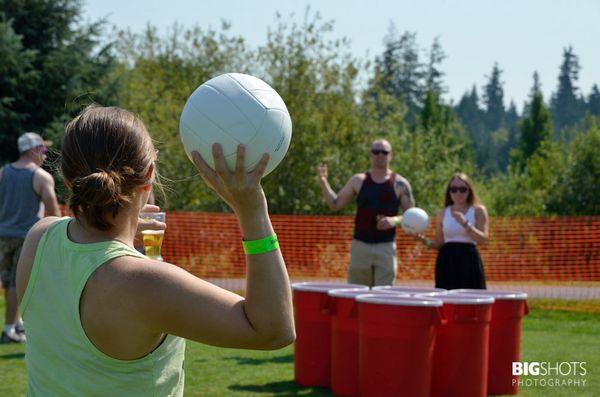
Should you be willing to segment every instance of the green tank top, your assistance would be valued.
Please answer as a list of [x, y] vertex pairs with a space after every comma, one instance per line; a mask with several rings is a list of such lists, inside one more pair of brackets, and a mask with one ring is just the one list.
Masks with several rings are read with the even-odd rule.
[[88, 279], [97, 268], [111, 259], [125, 255], [143, 257], [139, 252], [124, 244], [116, 241], [82, 244], [71, 242], [67, 236], [67, 226], [72, 218], [63, 218], [50, 226], [39, 242], [30, 277], [20, 308], [25, 323], [27, 338], [25, 359], [28, 371], [28, 396], [182, 396], [184, 387], [184, 373], [183, 369], [185, 342], [184, 338], [168, 335], [153, 352], [142, 358], [134, 360], [120, 360], [112, 358], [98, 350], [87, 337], [81, 324], [79, 309], [80, 297]]

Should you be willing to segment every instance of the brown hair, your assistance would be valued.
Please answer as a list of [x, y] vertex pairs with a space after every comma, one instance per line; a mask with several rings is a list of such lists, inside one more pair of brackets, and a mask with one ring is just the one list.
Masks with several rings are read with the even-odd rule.
[[61, 150], [61, 171], [70, 190], [69, 207], [76, 217], [83, 216], [87, 223], [100, 230], [107, 230], [114, 226], [107, 218], [108, 213], [115, 217], [122, 208], [131, 201], [135, 188], [148, 183], [148, 172], [153, 161], [154, 147], [148, 132], [142, 121], [129, 111], [116, 107], [103, 107], [92, 105], [85, 108], [80, 114], [67, 124]]
[[478, 197], [474, 188], [474, 184], [470, 178], [465, 174], [460, 172], [453, 175], [450, 179], [446, 187], [445, 194], [445, 200], [444, 207], [452, 206], [453, 202], [450, 195], [450, 188], [451, 184], [454, 179], [458, 179], [466, 184], [469, 190], [467, 199], [467, 203], [470, 205], [479, 204], [480, 202]]

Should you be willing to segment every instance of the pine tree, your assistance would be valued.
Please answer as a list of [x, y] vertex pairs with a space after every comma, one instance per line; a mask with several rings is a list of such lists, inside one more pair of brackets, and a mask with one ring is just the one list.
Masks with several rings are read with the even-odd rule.
[[503, 83], [501, 80], [501, 75], [502, 71], [496, 62], [493, 67], [492, 72], [488, 79], [488, 81], [484, 88], [483, 100], [485, 105], [485, 114], [486, 126], [489, 132], [495, 131], [503, 126], [505, 109], [504, 106], [504, 98]]
[[543, 100], [543, 96], [541, 92], [537, 92], [534, 96], [531, 104], [529, 115], [521, 122], [521, 137], [519, 141], [518, 159], [516, 159], [519, 166], [523, 166], [527, 160], [536, 152], [541, 145], [543, 141], [548, 140], [552, 135], [552, 125], [551, 116]]
[[458, 105], [454, 108], [460, 122], [464, 127], [472, 143], [476, 163], [478, 167], [481, 167], [485, 161], [486, 157], [483, 152], [484, 143], [486, 138], [485, 132], [486, 130], [484, 120], [484, 112], [479, 105], [479, 96], [477, 92], [477, 88], [473, 86], [470, 92], [465, 92], [461, 98]]
[[584, 105], [581, 101], [577, 84], [579, 76], [580, 67], [578, 58], [571, 46], [563, 50], [563, 61], [561, 65], [558, 80], [557, 92], [553, 94], [551, 101], [551, 109], [553, 121], [556, 132], [558, 132], [565, 127], [572, 126], [582, 118], [584, 113]]
[[464, 93], [455, 109], [460, 121], [467, 129], [471, 134], [474, 139], [483, 130], [483, 114], [484, 114], [479, 105], [479, 96], [476, 88], [474, 85], [471, 91]]
[[428, 90], [425, 97], [423, 107], [420, 114], [419, 121], [420, 127], [424, 130], [430, 130], [436, 126], [440, 125], [444, 125], [445, 119], [445, 114], [443, 106], [440, 102], [439, 93], [433, 90]]
[[503, 84], [501, 80], [501, 71], [496, 62], [484, 88], [483, 96], [484, 110], [484, 116], [483, 120], [485, 126], [480, 145], [478, 149], [478, 163], [482, 171], [489, 175], [494, 174], [500, 171], [499, 158], [502, 149], [506, 144], [508, 140], [508, 133], [505, 128], [505, 116]]
[[115, 104], [117, 87], [108, 76], [117, 64], [110, 52], [110, 45], [100, 45], [100, 36], [104, 23], [81, 24], [82, 4], [77, 0], [38, 0], [20, 1], [0, 0], [0, 43], [10, 43], [5, 57], [3, 46], [0, 58], [0, 90], [1, 113], [11, 115], [1, 123], [3, 128], [0, 149], [0, 160], [13, 160], [17, 155], [16, 140], [21, 133], [28, 130], [38, 131], [51, 138], [59, 145], [64, 121], [81, 108], [81, 102], [96, 101], [103, 104]]
[[501, 171], [506, 171], [510, 161], [510, 151], [516, 147], [520, 138], [519, 123], [519, 116], [515, 103], [511, 100], [510, 104], [505, 116], [505, 124], [508, 135], [506, 144], [500, 149], [498, 163]]
[[442, 81], [444, 74], [440, 68], [441, 64], [446, 57], [438, 37], [436, 37], [433, 42], [428, 55], [429, 56], [425, 80], [425, 89], [428, 91], [432, 91], [441, 94], [446, 91]]
[[15, 32], [10, 21], [0, 21], [0, 148], [0, 159], [9, 160], [14, 154], [16, 141], [21, 124], [27, 120], [28, 115], [19, 111], [18, 105], [27, 99], [23, 97], [23, 85], [37, 81], [38, 74], [33, 67], [34, 51], [23, 48], [22, 37]]
[[534, 71], [533, 76], [533, 85], [530, 92], [530, 96], [533, 100], [533, 96], [538, 93], [541, 92], [541, 83], [539, 77], [539, 75], [537, 71]]
[[542, 85], [540, 81], [539, 75], [537, 71], [534, 71], [533, 76], [533, 82], [532, 86], [528, 95], [528, 99], [524, 104], [523, 111], [523, 115], [526, 116], [528, 115], [530, 110], [529, 106], [533, 101], [535, 94], [543, 92], [542, 91]]
[[407, 117], [410, 123], [414, 123], [417, 119], [418, 113], [421, 107], [424, 94], [424, 86], [423, 82], [425, 74], [424, 67], [419, 58], [419, 49], [416, 42], [416, 33], [406, 32], [399, 36], [393, 24], [391, 24], [387, 35], [384, 40], [384, 44], [385, 48], [383, 54], [375, 59], [375, 75], [377, 79], [372, 80], [372, 84], [383, 84], [385, 92], [393, 96], [402, 100], [406, 105], [408, 109]]
[[588, 97], [587, 104], [587, 109], [590, 114], [596, 116], [600, 116], [600, 91], [597, 85], [595, 84], [594, 84]]

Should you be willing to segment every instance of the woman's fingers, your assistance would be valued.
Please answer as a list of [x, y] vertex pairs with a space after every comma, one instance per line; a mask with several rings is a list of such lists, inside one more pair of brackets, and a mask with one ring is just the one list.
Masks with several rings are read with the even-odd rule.
[[268, 153], [264, 153], [261, 158], [261, 159], [258, 164], [253, 171], [252, 171], [250, 180], [251, 186], [255, 186], [259, 184], [262, 177], [265, 171], [270, 157]]
[[243, 185], [245, 178], [245, 153], [246, 153], [244, 145], [240, 144], [237, 148], [237, 155], [235, 171], [235, 178], [239, 186]]
[[205, 182], [210, 187], [214, 189], [216, 185], [217, 176], [215, 172], [204, 160], [201, 155], [197, 151], [193, 151], [191, 154], [194, 163], [200, 175]]
[[224, 157], [222, 148], [219, 143], [215, 143], [212, 147], [212, 151], [216, 173], [226, 184], [229, 179], [229, 176], [231, 172], [228, 168]]
[[160, 207], [155, 205], [149, 204], [145, 204], [143, 208], [142, 207], [141, 212], [160, 212]]
[[251, 172], [247, 172], [245, 167], [246, 155], [246, 150], [245, 146], [240, 144], [237, 148], [235, 169], [232, 171], [228, 167], [220, 144], [216, 143], [212, 146], [212, 152], [214, 160], [214, 170], [210, 167], [198, 152], [192, 152], [192, 158], [200, 174], [207, 184], [212, 188], [230, 205], [235, 205], [248, 200], [252, 201], [255, 197], [254, 196], [260, 190], [260, 181], [266, 169], [269, 159], [269, 155], [265, 152], [256, 166]]

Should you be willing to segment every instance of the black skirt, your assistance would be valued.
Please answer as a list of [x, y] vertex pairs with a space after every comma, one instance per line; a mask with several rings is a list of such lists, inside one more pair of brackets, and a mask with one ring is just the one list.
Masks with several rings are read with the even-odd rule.
[[486, 289], [485, 275], [482, 261], [476, 246], [474, 244], [450, 242], [443, 245], [439, 251], [436, 262], [435, 275], [435, 288], [454, 289], [462, 288], [477, 289]]

